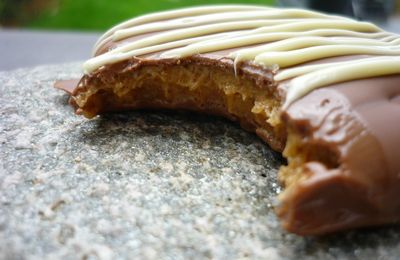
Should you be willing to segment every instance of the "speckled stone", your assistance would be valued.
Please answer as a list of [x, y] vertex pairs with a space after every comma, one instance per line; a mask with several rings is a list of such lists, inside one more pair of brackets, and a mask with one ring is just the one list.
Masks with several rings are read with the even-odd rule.
[[400, 252], [400, 227], [389, 227], [343, 233], [320, 238], [304, 238], [282, 231], [273, 210], [275, 196], [280, 189], [275, 176], [283, 160], [255, 136], [242, 130], [235, 124], [219, 118], [191, 114], [167, 112], [133, 112], [107, 115], [90, 120], [75, 115], [67, 102], [67, 95], [51, 87], [55, 80], [80, 77], [79, 63], [32, 68], [0, 73], [0, 259], [191, 259], [213, 258], [218, 259], [250, 258], [275, 259], [398, 259]]

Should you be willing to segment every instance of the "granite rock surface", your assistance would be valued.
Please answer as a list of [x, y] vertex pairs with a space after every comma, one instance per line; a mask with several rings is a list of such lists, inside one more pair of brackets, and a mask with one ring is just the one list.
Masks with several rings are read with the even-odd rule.
[[219, 118], [185, 113], [144, 111], [110, 114], [90, 120], [75, 115], [67, 102], [67, 94], [52, 87], [55, 80], [80, 77], [80, 63], [15, 70], [11, 72], [0, 72], [0, 259], [208, 259], [235, 259], [240, 258], [267, 259], [397, 259], [400, 255], [400, 227], [386, 227], [355, 231], [317, 238], [304, 238], [283, 231], [273, 211], [276, 194], [281, 190], [276, 178], [277, 170], [284, 161], [253, 134], [245, 132], [235, 124]]

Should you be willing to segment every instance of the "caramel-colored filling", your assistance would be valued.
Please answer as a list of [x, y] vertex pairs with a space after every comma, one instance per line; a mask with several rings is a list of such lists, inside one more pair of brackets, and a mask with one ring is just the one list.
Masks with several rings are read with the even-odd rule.
[[[307, 173], [303, 167], [306, 162], [320, 162], [329, 169], [338, 168], [339, 166], [339, 162], [338, 155], [331, 148], [320, 143], [318, 144], [313, 144], [307, 141], [307, 136], [296, 129], [290, 129], [286, 129], [288, 134], [285, 148], [282, 155], [288, 160], [288, 166], [282, 166], [279, 173], [279, 180], [284, 186], [288, 188], [297, 183], [299, 179], [307, 177]], [[281, 194], [282, 197], [285, 194]]]
[[284, 146], [285, 134], [279, 118], [279, 109], [280, 101], [273, 96], [273, 87], [257, 86], [252, 79], [236, 76], [225, 68], [202, 66], [189, 64], [184, 65], [145, 66], [137, 70], [116, 74], [108, 79], [108, 83], [102, 82], [98, 79], [88, 82], [74, 99], [84, 115], [89, 118], [101, 113], [118, 110], [144, 108], [179, 109], [197, 111], [210, 114], [220, 115], [239, 122], [244, 129], [255, 132], [272, 147], [276, 150], [282, 151]]

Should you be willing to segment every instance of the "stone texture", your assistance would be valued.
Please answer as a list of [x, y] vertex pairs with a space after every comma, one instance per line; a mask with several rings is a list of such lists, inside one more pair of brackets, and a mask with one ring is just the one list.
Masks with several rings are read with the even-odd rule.
[[67, 103], [67, 95], [51, 87], [55, 80], [79, 77], [79, 63], [32, 68], [0, 73], [0, 259], [125, 259], [130, 258], [153, 259], [198, 259], [209, 258], [222, 259], [245, 258], [282, 259], [397, 259], [400, 253], [400, 227], [387, 227], [343, 233], [319, 238], [303, 238], [283, 231], [273, 211], [275, 197], [280, 188], [276, 180], [276, 173], [283, 160], [254, 135], [244, 131], [235, 124], [219, 118], [191, 114], [167, 112], [133, 112], [107, 115], [90, 120], [76, 116]]

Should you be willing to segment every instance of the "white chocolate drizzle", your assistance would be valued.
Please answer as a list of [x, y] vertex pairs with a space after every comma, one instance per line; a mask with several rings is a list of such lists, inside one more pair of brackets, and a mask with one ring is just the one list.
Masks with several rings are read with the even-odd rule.
[[[266, 68], [273, 67], [281, 68], [273, 79], [278, 82], [289, 80], [284, 109], [293, 102], [315, 89], [337, 83], [365, 78], [396, 74], [400, 74], [400, 36], [383, 31], [371, 23], [357, 21], [347, 18], [298, 9], [282, 9], [259, 6], [243, 5], [220, 5], [189, 8], [146, 15], [129, 20], [109, 30], [99, 39], [94, 48], [94, 53], [102, 53], [86, 61], [83, 66], [85, 73], [91, 73], [103, 66], [146, 55], [156, 59], [179, 59], [200, 54], [209, 54], [215, 52], [224, 52], [226, 57], [233, 60], [235, 73], [242, 62], [249, 62]], [[352, 55], [369, 55], [365, 58], [309, 65], [306, 63], [327, 58]], [[103, 52], [109, 42], [115, 47]]]
[[292, 102], [313, 90], [324, 86], [347, 81], [358, 79], [389, 75], [396, 74], [400, 74], [400, 59], [391, 57], [384, 57], [377, 59], [367, 59], [352, 63], [341, 64], [340, 66], [331, 66], [307, 73], [294, 79], [293, 80], [290, 85], [283, 108], [287, 108]]
[[295, 19], [308, 18], [304, 16], [316, 18], [329, 18], [329, 16], [307, 11], [291, 10], [283, 11], [269, 10], [267, 11], [250, 11], [232, 12], [221, 15], [221, 13], [205, 15], [199, 17], [189, 18], [182, 18], [166, 21], [156, 22], [118, 30], [113, 35], [113, 40], [119, 40], [144, 33], [162, 31], [180, 28], [191, 27], [208, 24], [212, 24], [230, 22], [247, 21], [264, 19], [265, 20], [276, 20], [276, 24], [282, 19]]
[[223, 5], [221, 6], [205, 6], [189, 8], [160, 12], [144, 15], [128, 20], [117, 25], [113, 27], [104, 33], [98, 40], [95, 45], [94, 52], [101, 45], [105, 42], [107, 38], [112, 35], [116, 32], [122, 29], [137, 26], [139, 25], [157, 21], [163, 21], [176, 18], [183, 17], [189, 17], [197, 15], [216, 13], [220, 13], [236, 11], [242, 11], [263, 10], [267, 10], [271, 8], [264, 6], [238, 5]]

